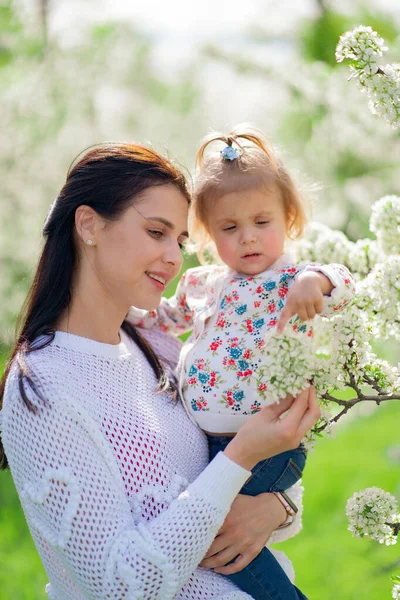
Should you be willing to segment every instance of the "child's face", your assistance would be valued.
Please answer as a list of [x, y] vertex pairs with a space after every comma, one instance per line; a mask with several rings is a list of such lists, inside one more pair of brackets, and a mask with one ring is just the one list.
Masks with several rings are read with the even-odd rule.
[[268, 269], [283, 253], [286, 236], [286, 220], [283, 202], [279, 189], [274, 183], [269, 189], [256, 189], [230, 193], [219, 198], [208, 214], [208, 223], [211, 236], [216, 245], [219, 255], [224, 263], [237, 272], [249, 275], [255, 275]]

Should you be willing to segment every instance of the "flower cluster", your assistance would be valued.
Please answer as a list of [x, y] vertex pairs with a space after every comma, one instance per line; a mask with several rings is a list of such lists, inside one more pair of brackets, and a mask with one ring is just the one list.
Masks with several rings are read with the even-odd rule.
[[335, 54], [337, 62], [341, 62], [345, 59], [349, 59], [361, 66], [367, 71], [372, 72], [376, 68], [377, 58], [383, 56], [383, 52], [388, 49], [384, 44], [384, 40], [378, 36], [377, 32], [373, 31], [370, 26], [360, 26], [345, 33], [341, 36], [337, 45]]
[[[399, 252], [400, 214], [400, 198], [396, 196], [385, 196], [373, 205], [370, 229], [376, 234], [377, 240], [366, 238], [353, 243], [343, 233], [330, 230], [328, 226], [312, 223], [298, 247], [298, 257], [301, 261], [342, 262], [350, 269], [358, 281], [356, 297], [352, 306], [330, 318], [315, 318], [313, 324], [314, 334], [312, 340], [307, 337], [292, 340], [270, 338], [267, 344], [267, 369], [275, 375], [274, 385], [269, 391], [272, 395], [278, 392], [282, 395], [297, 387], [307, 376], [316, 387], [323, 415], [307, 437], [306, 444], [312, 446], [322, 431], [328, 435], [337, 421], [359, 402], [369, 401], [379, 403], [385, 400], [400, 399], [400, 374], [398, 368], [379, 358], [373, 351], [372, 342], [377, 339], [400, 338], [400, 256]], [[350, 400], [338, 400], [338, 392], [351, 389], [355, 396]], [[333, 408], [335, 403], [341, 407], [335, 414]], [[305, 356], [310, 363], [304, 366]], [[279, 363], [285, 365], [285, 373]]]
[[396, 575], [394, 575], [393, 577], [392, 575], [392, 580], [394, 583], [392, 590], [392, 598], [395, 600], [400, 600], [400, 576]]
[[397, 543], [397, 535], [398, 529], [397, 525], [400, 521], [397, 502], [393, 495], [377, 487], [371, 487], [359, 492], [354, 493], [352, 497], [347, 501], [346, 508], [346, 514], [349, 520], [349, 524], [348, 528], [354, 536], [361, 538], [366, 537], [379, 542], [381, 544], [392, 545]]
[[[333, 231], [327, 226], [320, 223], [313, 222], [307, 227], [305, 235], [296, 247], [297, 258], [301, 261], [325, 262], [323, 263], [337, 262], [341, 263], [348, 267], [354, 276], [358, 279], [365, 277], [381, 258], [382, 253], [378, 245], [377, 241], [370, 238], [361, 239], [354, 242], [350, 241], [342, 231]], [[385, 237], [383, 232], [381, 237]]]
[[375, 203], [372, 208], [370, 222], [370, 230], [376, 235], [379, 247], [385, 255], [400, 254], [400, 197], [394, 195], [390, 195], [382, 198]]
[[390, 337], [400, 340], [400, 255], [394, 255], [384, 258], [358, 286], [358, 304], [363, 310], [368, 317], [371, 325], [375, 330], [376, 334], [383, 339]]
[[289, 393], [295, 395], [307, 387], [315, 374], [317, 357], [313, 345], [312, 338], [295, 328], [288, 327], [283, 336], [276, 335], [274, 330], [268, 333], [268, 338], [265, 344], [264, 359], [257, 372], [256, 383], [258, 393], [264, 399], [266, 404], [271, 404], [278, 401]]
[[399, 127], [400, 121], [400, 64], [378, 65], [378, 60], [387, 49], [382, 38], [370, 27], [359, 26], [353, 30], [347, 32], [340, 37], [336, 50], [336, 61], [341, 62], [345, 59], [350, 60], [350, 69], [353, 78], [357, 78], [359, 89], [366, 93], [369, 99], [369, 107], [372, 113], [378, 115], [394, 128]]

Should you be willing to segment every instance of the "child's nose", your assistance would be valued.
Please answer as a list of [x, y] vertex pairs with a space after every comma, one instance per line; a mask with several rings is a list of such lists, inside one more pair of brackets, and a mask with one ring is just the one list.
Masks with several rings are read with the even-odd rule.
[[255, 241], [255, 235], [254, 231], [250, 228], [248, 228], [242, 230], [241, 241], [241, 243], [246, 244], [250, 243]]

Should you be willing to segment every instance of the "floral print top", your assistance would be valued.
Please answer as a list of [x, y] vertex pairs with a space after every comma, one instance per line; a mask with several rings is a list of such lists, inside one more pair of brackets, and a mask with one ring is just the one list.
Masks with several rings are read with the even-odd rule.
[[[287, 295], [298, 274], [306, 269], [320, 271], [330, 279], [334, 287], [332, 294], [324, 299], [324, 316], [330, 316], [346, 307], [352, 301], [355, 291], [355, 283], [349, 271], [343, 265], [292, 264], [285, 254], [268, 270], [254, 276], [247, 276], [232, 272], [226, 267], [214, 265], [203, 266], [187, 270], [180, 280], [175, 296], [169, 299], [163, 298], [158, 310], [147, 312], [132, 308], [127, 319], [141, 327], [157, 327], [179, 334], [192, 329], [192, 335], [182, 348], [178, 372], [181, 390], [187, 411], [203, 430], [214, 433], [227, 433], [236, 432], [247, 418], [263, 406], [263, 391], [253, 384], [257, 379], [257, 372], [263, 360], [263, 349], [278, 320]], [[312, 325], [294, 316], [288, 326], [307, 335], [312, 335]]]

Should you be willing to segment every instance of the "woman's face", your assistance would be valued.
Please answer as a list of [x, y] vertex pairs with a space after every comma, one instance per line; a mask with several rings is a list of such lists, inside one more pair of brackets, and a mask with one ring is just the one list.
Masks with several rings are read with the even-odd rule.
[[122, 215], [116, 222], [104, 221], [96, 236], [96, 245], [93, 266], [100, 282], [117, 303], [127, 309], [132, 305], [144, 309], [151, 310], [158, 306], [161, 296], [169, 282], [178, 275], [182, 265], [182, 247], [188, 236], [187, 229], [188, 201], [174, 185], [162, 185], [146, 189]]

